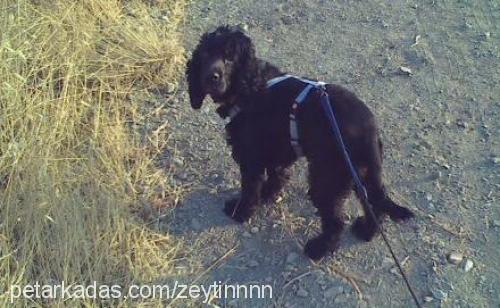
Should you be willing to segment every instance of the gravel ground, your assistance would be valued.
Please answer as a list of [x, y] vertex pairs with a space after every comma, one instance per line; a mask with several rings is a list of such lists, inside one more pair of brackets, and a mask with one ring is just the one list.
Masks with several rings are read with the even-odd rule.
[[[253, 38], [260, 56], [293, 73], [344, 85], [359, 95], [371, 108], [380, 120], [385, 148], [385, 178], [394, 199], [414, 210], [418, 217], [404, 226], [386, 222], [386, 231], [422, 303], [427, 307], [500, 307], [500, 215], [499, 200], [500, 150], [498, 136], [500, 132], [499, 47], [500, 2], [494, 1], [320, 1], [306, 0], [286, 1], [222, 0], [193, 2], [185, 29], [187, 49], [192, 50], [202, 33], [222, 24], [243, 24]], [[213, 282], [269, 284], [273, 286], [273, 299], [212, 300], [213, 305], [242, 307], [410, 307], [413, 302], [380, 237], [369, 243], [360, 243], [347, 231], [338, 252], [315, 265], [302, 254], [303, 244], [318, 231], [318, 220], [307, 197], [304, 162], [300, 162], [282, 200], [276, 206], [265, 206], [249, 224], [237, 225], [222, 214], [223, 201], [238, 191], [238, 173], [223, 136], [223, 122], [217, 117], [211, 104], [206, 103], [200, 113], [190, 109], [184, 86], [175, 98], [172, 111], [167, 116], [172, 133], [170, 141], [174, 150], [165, 154], [165, 163], [176, 172], [176, 182], [190, 187], [190, 192], [164, 225], [164, 230], [184, 239], [187, 248], [185, 281]], [[359, 204], [350, 199], [348, 209], [351, 222], [358, 214]]]

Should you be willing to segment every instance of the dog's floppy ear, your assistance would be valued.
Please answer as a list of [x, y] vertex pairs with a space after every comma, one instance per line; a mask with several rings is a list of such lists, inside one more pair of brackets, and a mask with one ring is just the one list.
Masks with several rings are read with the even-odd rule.
[[191, 105], [193, 109], [199, 109], [201, 106], [206, 95], [203, 90], [200, 79], [201, 70], [200, 47], [199, 45], [193, 53], [191, 59], [188, 61], [186, 71], [187, 78]]
[[252, 61], [255, 57], [255, 49], [253, 44], [249, 36], [245, 34], [244, 30], [239, 26], [235, 26], [230, 28], [232, 33], [231, 34], [231, 43], [226, 48], [231, 49], [226, 52], [237, 56], [240, 63], [244, 66], [250, 61]]

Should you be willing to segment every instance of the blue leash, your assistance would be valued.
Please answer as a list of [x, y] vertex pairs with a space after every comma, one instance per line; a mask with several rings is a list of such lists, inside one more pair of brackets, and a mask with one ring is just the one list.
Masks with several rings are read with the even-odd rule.
[[344, 142], [336, 119], [335, 114], [328, 95], [324, 86], [318, 86], [317, 88], [321, 90], [321, 104], [329, 120], [333, 132], [337, 142], [340, 146], [345, 160], [355, 183], [357, 194], [365, 206], [370, 214], [382, 236], [384, 241], [388, 248], [400, 272], [417, 307], [421, 308], [421, 306], [412, 288], [404, 271], [391, 246], [373, 210], [372, 206], [369, 202], [366, 189], [361, 180], [356, 169], [351, 160], [346, 146]]
[[417, 307], [422, 308], [413, 290], [405, 273], [392, 248], [373, 210], [372, 206], [369, 202], [366, 189], [362, 182], [354, 165], [351, 160], [346, 146], [343, 140], [341, 132], [336, 119], [335, 114], [325, 87], [326, 83], [301, 78], [291, 75], [286, 74], [273, 78], [267, 82], [267, 87], [270, 88], [280, 83], [285, 80], [292, 79], [299, 80], [307, 85], [295, 99], [290, 116], [290, 131], [291, 145], [298, 157], [302, 156], [303, 152], [300, 146], [299, 141], [298, 127], [296, 119], [296, 113], [299, 106], [305, 102], [308, 95], [313, 89], [317, 89], [321, 91], [320, 101], [331, 125], [332, 130], [336, 140], [340, 147], [345, 160], [348, 166], [355, 184], [356, 193], [363, 204], [364, 208], [368, 209], [369, 214], [374, 221], [383, 238], [383, 239], [391, 254], [396, 264]]

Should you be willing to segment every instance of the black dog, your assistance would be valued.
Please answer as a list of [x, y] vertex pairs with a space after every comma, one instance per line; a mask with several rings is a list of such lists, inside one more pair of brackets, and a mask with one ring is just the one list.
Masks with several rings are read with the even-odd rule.
[[[187, 75], [191, 105], [195, 109], [200, 109], [205, 95], [210, 95], [219, 106], [217, 111], [222, 118], [229, 116], [235, 105], [241, 110], [226, 127], [232, 149], [232, 156], [239, 165], [241, 174], [241, 196], [237, 199], [226, 201], [224, 212], [240, 223], [249, 219], [262, 202], [272, 201], [280, 191], [289, 176], [287, 169], [298, 158], [290, 143], [289, 117], [294, 100], [304, 88], [304, 84], [297, 80], [287, 81], [273, 88], [267, 88], [266, 81], [285, 74], [269, 63], [257, 58], [251, 39], [238, 28], [224, 26], [203, 35], [187, 66]], [[321, 218], [322, 234], [306, 243], [305, 252], [311, 259], [318, 259], [336, 248], [344, 226], [342, 209], [344, 200], [353, 188], [353, 180], [340, 149], [331, 131], [330, 124], [320, 104], [318, 91], [312, 91], [308, 98], [308, 103], [300, 106], [297, 115], [300, 143], [309, 164], [309, 195]], [[392, 220], [403, 221], [413, 216], [411, 211], [394, 203], [387, 194], [382, 181], [382, 146], [373, 114], [362, 101], [352, 93], [338, 85], [326, 84], [326, 90], [336, 111], [337, 119], [346, 145], [366, 187], [369, 200], [380, 223], [383, 214], [388, 214]], [[353, 227], [354, 233], [363, 240], [370, 241], [377, 232], [376, 224], [365, 208], [365, 216], [356, 220]]]

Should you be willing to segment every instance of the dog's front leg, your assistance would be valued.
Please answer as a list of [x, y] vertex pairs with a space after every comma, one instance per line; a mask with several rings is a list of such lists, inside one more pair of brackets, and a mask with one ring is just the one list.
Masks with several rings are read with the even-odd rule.
[[261, 191], [264, 180], [264, 168], [252, 166], [253, 167], [246, 166], [242, 164], [240, 167], [241, 177], [241, 194], [240, 198], [228, 200], [225, 205], [224, 211], [228, 216], [241, 223], [247, 221], [254, 213], [259, 206], [261, 201]]
[[262, 194], [261, 196], [262, 202], [275, 202], [279, 194], [283, 187], [290, 177], [290, 172], [287, 168], [283, 167], [278, 167], [274, 168], [268, 168], [267, 171], [268, 178], [263, 185], [262, 190]]

